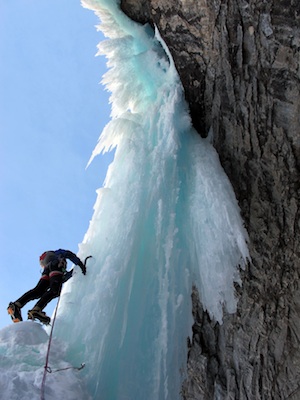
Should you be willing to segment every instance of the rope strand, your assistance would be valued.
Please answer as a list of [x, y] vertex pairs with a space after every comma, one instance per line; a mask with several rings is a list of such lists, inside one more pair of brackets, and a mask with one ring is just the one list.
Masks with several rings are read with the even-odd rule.
[[45, 400], [44, 394], [45, 390], [45, 384], [48, 366], [50, 350], [52, 340], [52, 336], [55, 322], [58, 308], [59, 303], [60, 299], [60, 295], [58, 298], [58, 299], [52, 324], [49, 338], [47, 351], [46, 358], [46, 362], [44, 368], [44, 372], [41, 387], [41, 400]]

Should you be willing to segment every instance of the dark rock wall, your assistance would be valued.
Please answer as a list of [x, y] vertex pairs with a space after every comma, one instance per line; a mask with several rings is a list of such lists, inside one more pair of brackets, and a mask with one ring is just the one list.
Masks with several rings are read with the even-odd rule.
[[122, 0], [122, 9], [133, 19], [142, 23], [156, 24], [171, 52], [184, 87], [194, 126], [202, 136], [206, 136], [209, 128], [213, 128], [215, 145], [222, 164], [233, 185], [250, 238], [251, 264], [243, 275], [243, 288], [237, 289], [239, 298], [238, 311], [235, 315], [226, 315], [222, 326], [213, 323], [202, 309], [197, 298], [197, 290], [193, 292], [195, 322], [193, 339], [189, 350], [188, 369], [189, 376], [183, 387], [183, 399], [300, 399], [300, 295], [299, 280], [300, 228], [299, 209], [300, 187], [299, 171], [300, 157], [300, 0]]

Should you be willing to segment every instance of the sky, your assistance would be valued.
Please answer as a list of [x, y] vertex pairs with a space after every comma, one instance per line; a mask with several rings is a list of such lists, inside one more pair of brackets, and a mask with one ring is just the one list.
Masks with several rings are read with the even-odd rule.
[[[6, 310], [8, 304], [36, 285], [40, 277], [39, 255], [46, 250], [65, 248], [77, 253], [79, 244], [82, 240], [91, 220], [97, 189], [102, 186], [112, 155], [98, 156], [86, 170], [86, 166], [102, 130], [108, 121], [110, 113], [109, 96], [100, 82], [106, 70], [106, 59], [102, 56], [96, 57], [97, 45], [104, 37], [95, 28], [99, 21], [92, 11], [83, 8], [78, 0], [0, 0], [0, 213], [1, 278], [0, 283], [0, 329], [11, 323]], [[23, 309], [23, 318], [27, 319], [27, 312], [35, 303], [30, 301]], [[54, 299], [45, 310], [50, 316], [56, 303]]]

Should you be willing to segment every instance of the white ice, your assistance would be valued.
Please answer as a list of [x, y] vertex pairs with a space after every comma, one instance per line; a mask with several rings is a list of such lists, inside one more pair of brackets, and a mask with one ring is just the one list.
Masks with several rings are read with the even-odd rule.
[[[0, 331], [0, 400], [34, 400], [41, 399], [41, 390], [49, 338], [47, 333], [39, 323], [28, 321], [7, 326]], [[85, 382], [81, 380], [80, 371], [71, 368], [63, 372], [55, 372], [47, 373], [45, 389], [45, 400], [56, 400], [61, 399], [68, 400], [80, 399], [92, 400], [85, 386]], [[72, 365], [64, 361], [65, 350], [66, 344], [56, 339], [52, 341], [49, 363], [49, 367], [53, 370], [72, 367]]]

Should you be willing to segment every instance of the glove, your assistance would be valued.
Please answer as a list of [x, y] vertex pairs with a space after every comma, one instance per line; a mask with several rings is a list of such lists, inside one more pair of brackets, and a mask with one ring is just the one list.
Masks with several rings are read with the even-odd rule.
[[81, 261], [79, 265], [81, 269], [83, 274], [86, 275], [86, 267]]

